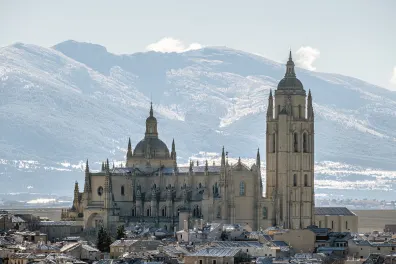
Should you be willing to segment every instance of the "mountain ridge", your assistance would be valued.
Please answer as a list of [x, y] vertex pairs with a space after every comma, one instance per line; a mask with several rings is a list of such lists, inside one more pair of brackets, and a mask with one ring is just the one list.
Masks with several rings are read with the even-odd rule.
[[[6, 125], [0, 133], [0, 158], [10, 161], [33, 160], [47, 167], [56, 167], [62, 162], [78, 164], [87, 158], [96, 162], [107, 159], [123, 160], [129, 135], [134, 147], [144, 136], [144, 121], [147, 116], [151, 95], [154, 103], [154, 111], [159, 123], [159, 136], [169, 145], [174, 137], [180, 162], [184, 162], [200, 151], [209, 152], [219, 152], [224, 144], [231, 156], [254, 157], [258, 147], [265, 151], [265, 116], [269, 90], [275, 88], [284, 75], [285, 69], [284, 65], [258, 55], [223, 47], [210, 47], [178, 53], [142, 52], [118, 55], [110, 53], [103, 46], [72, 41], [66, 41], [47, 48], [29, 44], [17, 43], [0, 49], [0, 86], [3, 96], [0, 100], [0, 122]], [[396, 170], [392, 157], [396, 152], [395, 132], [396, 93], [351, 77], [338, 74], [315, 72], [297, 68], [297, 75], [307, 91], [312, 90], [316, 123], [316, 162], [331, 161], [366, 167], [372, 167], [387, 170]], [[266, 154], [262, 151], [263, 161]]]

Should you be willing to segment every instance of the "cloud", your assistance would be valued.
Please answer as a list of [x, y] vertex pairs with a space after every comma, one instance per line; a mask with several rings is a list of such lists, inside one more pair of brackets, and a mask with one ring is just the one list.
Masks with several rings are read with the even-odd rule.
[[320, 51], [317, 49], [313, 48], [309, 46], [304, 46], [306, 47], [301, 47], [297, 50], [296, 55], [296, 65], [302, 68], [304, 68], [311, 71], [315, 71], [317, 69], [312, 65], [320, 56]]
[[392, 78], [391, 76], [390, 82], [392, 85], [396, 85], [396, 65], [393, 69]]
[[192, 43], [187, 46], [187, 45], [180, 40], [169, 37], [164, 37], [166, 38], [163, 38], [157, 42], [148, 45], [146, 48], [147, 51], [153, 51], [166, 53], [175, 52], [179, 53], [191, 50], [195, 50], [200, 49], [204, 46], [198, 43]]

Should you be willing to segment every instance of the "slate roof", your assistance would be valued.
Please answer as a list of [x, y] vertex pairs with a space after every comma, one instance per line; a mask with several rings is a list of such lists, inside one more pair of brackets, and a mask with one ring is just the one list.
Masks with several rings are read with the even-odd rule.
[[188, 256], [193, 256], [212, 257], [233, 257], [241, 250], [237, 248], [205, 248], [191, 254]]
[[261, 248], [262, 246], [262, 244], [256, 241], [213, 241], [212, 244], [213, 244], [217, 247], [222, 248], [226, 247], [227, 248], [233, 248], [244, 247], [248, 247]]
[[355, 214], [345, 207], [315, 207], [315, 215], [336, 215], [351, 216], [355, 216]]
[[[131, 167], [126, 167], [120, 168], [122, 167], [118, 167], [110, 170], [111, 173], [120, 174], [130, 174], [134, 172], [138, 174], [146, 175], [153, 174], [157, 173], [159, 171], [156, 170], [152, 172], [150, 172], [140, 171], [139, 169]], [[205, 171], [205, 165], [201, 165], [203, 166], [193, 166], [192, 169], [194, 173], [204, 173]], [[220, 173], [221, 167], [222, 166], [208, 166], [208, 172], [211, 173]], [[189, 173], [189, 167], [178, 167], [178, 173], [181, 174], [185, 174]], [[162, 168], [161, 171], [164, 174], [173, 174], [174, 172], [174, 168], [168, 168]]]

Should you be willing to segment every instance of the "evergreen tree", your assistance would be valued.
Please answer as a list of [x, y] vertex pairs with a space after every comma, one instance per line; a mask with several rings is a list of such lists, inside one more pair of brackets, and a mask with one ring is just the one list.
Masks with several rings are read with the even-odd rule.
[[119, 240], [127, 237], [126, 236], [124, 225], [119, 225], [121, 226], [118, 226], [117, 230], [117, 234], [116, 239]]
[[97, 244], [97, 248], [102, 252], [108, 252], [110, 251], [111, 239], [110, 235], [107, 232], [103, 227], [101, 227], [98, 232]]

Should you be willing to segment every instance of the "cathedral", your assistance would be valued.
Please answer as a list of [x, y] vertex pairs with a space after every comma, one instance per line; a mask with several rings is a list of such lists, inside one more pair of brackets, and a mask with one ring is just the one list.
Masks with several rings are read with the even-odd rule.
[[84, 190], [81, 194], [76, 182], [72, 209], [62, 211], [62, 219], [83, 220], [85, 228], [95, 228], [102, 225], [111, 230], [122, 224], [142, 222], [171, 231], [182, 229], [185, 219], [190, 223], [196, 221], [229, 223], [227, 224], [248, 223], [255, 231], [272, 226], [280, 226], [290, 229], [300, 229], [315, 224], [314, 185], [314, 114], [311, 93], [305, 91], [302, 83], [297, 79], [293, 60], [290, 52], [285, 75], [278, 85], [274, 93], [270, 92], [266, 117], [266, 177], [265, 196], [263, 196], [263, 186], [260, 168], [260, 152], [256, 152], [256, 163], [249, 167], [240, 160], [234, 164], [230, 164], [223, 146], [220, 164], [200, 164], [192, 162], [186, 167], [178, 166], [175, 140], [171, 142], [171, 149], [161, 140], [157, 121], [151, 104], [149, 115], [147, 119], [144, 137], [133, 149], [129, 139], [125, 166], [118, 167], [110, 166], [108, 160], [104, 162], [100, 172], [91, 172], [87, 161], [85, 172]]

